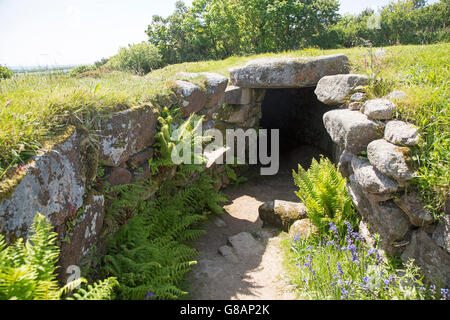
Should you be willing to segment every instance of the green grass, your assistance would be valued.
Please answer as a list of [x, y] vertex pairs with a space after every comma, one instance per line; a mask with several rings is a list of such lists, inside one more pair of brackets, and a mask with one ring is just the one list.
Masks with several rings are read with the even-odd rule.
[[233, 57], [218, 61], [206, 61], [173, 65], [152, 72], [144, 77], [121, 72], [105, 73], [99, 78], [72, 78], [67, 75], [24, 75], [0, 82], [0, 181], [12, 173], [17, 172], [17, 167], [25, 162], [56, 135], [60, 134], [68, 123], [84, 122], [102, 114], [125, 109], [138, 104], [150, 102], [161, 105], [169, 101], [168, 93], [177, 72], [214, 72], [227, 76], [229, 68], [242, 65], [251, 60], [259, 58], [314, 56], [342, 53], [348, 55], [351, 63], [351, 72], [372, 75], [378, 78], [372, 90], [372, 94], [379, 96], [393, 90], [405, 90], [412, 98], [399, 103], [398, 116], [417, 125], [424, 138], [422, 143], [414, 152], [414, 158], [420, 175], [414, 182], [431, 209], [438, 215], [447, 197], [450, 173], [448, 163], [449, 153], [449, 110], [448, 106], [449, 62], [450, 43], [424, 46], [397, 46], [385, 48], [386, 54], [384, 58], [371, 61], [368, 48], [335, 49], [331, 50], [309, 49], [273, 54], [265, 54], [241, 57]]

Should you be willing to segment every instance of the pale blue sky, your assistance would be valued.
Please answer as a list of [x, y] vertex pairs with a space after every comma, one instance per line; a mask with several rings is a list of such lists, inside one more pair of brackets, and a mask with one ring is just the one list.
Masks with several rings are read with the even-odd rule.
[[[148, 39], [145, 32], [153, 14], [166, 16], [173, 12], [176, 0], [27, 0], [0, 0], [0, 64], [11, 66], [37, 66], [93, 63], [103, 57], [109, 57], [115, 54], [120, 47], [126, 46], [130, 43], [137, 43]], [[357, 13], [368, 7], [375, 8], [387, 4], [389, 0], [341, 0], [341, 13]], [[183, 1], [189, 5], [191, 0]], [[438, 1], [431, 0], [430, 3]]]

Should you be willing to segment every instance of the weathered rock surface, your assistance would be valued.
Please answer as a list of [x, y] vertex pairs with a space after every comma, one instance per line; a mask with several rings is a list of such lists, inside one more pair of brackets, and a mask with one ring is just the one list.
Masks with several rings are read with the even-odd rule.
[[209, 108], [214, 106], [221, 101], [224, 96], [225, 91], [228, 83], [228, 78], [223, 76], [219, 74], [207, 72], [193, 73], [181, 72], [176, 75], [188, 80], [190, 78], [202, 77], [205, 78], [205, 84], [207, 93], [206, 96], [206, 102], [205, 107]]
[[77, 218], [78, 222], [73, 230], [73, 232], [70, 237], [71, 242], [63, 242], [61, 248], [61, 253], [59, 263], [61, 269], [59, 272], [62, 278], [69, 276], [66, 272], [67, 268], [72, 265], [79, 265], [82, 259], [87, 255], [89, 251], [98, 241], [98, 236], [102, 229], [104, 217], [104, 195], [93, 195], [84, 205], [84, 212]]
[[151, 147], [131, 156], [127, 162], [128, 166], [133, 169], [138, 167], [148, 162], [150, 158], [152, 158], [154, 153], [154, 149]]
[[343, 177], [348, 178], [351, 174], [352, 170], [351, 166], [351, 162], [354, 156], [350, 151], [344, 150], [340, 156], [338, 162], [337, 167], [339, 171], [342, 175]]
[[374, 167], [372, 166], [368, 160], [353, 156], [351, 163], [354, 175], [356, 180], [361, 187], [368, 192], [377, 194], [392, 193], [396, 192], [399, 186], [397, 182], [385, 176]]
[[346, 55], [341, 54], [337, 55], [325, 56], [314, 58], [288, 58], [262, 59], [251, 61], [242, 67], [229, 69], [231, 84], [237, 86], [245, 88], [296, 88], [313, 86], [317, 84], [320, 79], [327, 75], [344, 74], [349, 73], [348, 59]]
[[365, 100], [366, 96], [366, 94], [361, 92], [357, 92], [353, 94], [350, 97], [350, 101], [355, 102], [361, 102]]
[[360, 110], [362, 107], [362, 103], [358, 102], [350, 102], [348, 105], [348, 109], [351, 110]]
[[228, 261], [233, 263], [237, 263], [239, 262], [239, 258], [237, 256], [233, 251], [233, 250], [230, 246], [224, 245], [225, 246], [221, 246], [218, 250], [221, 255]]
[[260, 255], [264, 250], [263, 245], [257, 240], [248, 232], [242, 232], [238, 234], [228, 238], [229, 243], [231, 244], [236, 253], [238, 257], [247, 257], [256, 255]]
[[419, 140], [419, 135], [417, 127], [415, 125], [401, 121], [393, 120], [395, 121], [390, 121], [386, 124], [385, 133], [384, 137], [387, 141], [397, 145], [406, 146], [412, 146], [418, 144]]
[[132, 182], [132, 176], [131, 172], [124, 168], [118, 167], [117, 168], [113, 168], [108, 178], [108, 181], [111, 186], [116, 186], [121, 185], [128, 184]]
[[416, 265], [420, 267], [422, 271], [429, 280], [434, 280], [435, 283], [439, 283], [439, 279], [443, 283], [443, 287], [448, 288], [450, 285], [450, 255], [430, 238], [425, 231], [421, 230], [413, 232], [410, 243], [406, 248], [401, 257], [404, 262], [406, 262], [410, 259], [414, 259]]
[[324, 114], [323, 119], [324, 124], [327, 131], [330, 135], [333, 141], [341, 147], [356, 155], [366, 150], [368, 144], [372, 141], [381, 138], [383, 126], [376, 122], [369, 119], [364, 115], [357, 111], [353, 111], [346, 109], [341, 110], [332, 110]]
[[296, 221], [307, 217], [306, 212], [306, 207], [301, 203], [278, 200], [266, 202], [259, 207], [259, 215], [264, 224], [265, 225], [269, 225], [277, 227], [287, 232], [292, 224]]
[[138, 107], [121, 112], [115, 113], [109, 118], [102, 119], [100, 127], [100, 133], [99, 144], [100, 148], [99, 153], [100, 160], [106, 165], [116, 167], [128, 160], [130, 156], [144, 149], [153, 144], [154, 138], [156, 131], [157, 117], [153, 107], [146, 105]]
[[[385, 241], [387, 246], [396, 246], [396, 243], [404, 239], [411, 225], [407, 217], [399, 207], [391, 200], [384, 202], [372, 204], [373, 214], [369, 220], [371, 222], [371, 226], [380, 234]], [[392, 249], [387, 249], [388, 252], [392, 253]]]
[[315, 90], [318, 100], [326, 104], [331, 105], [337, 105], [345, 103], [351, 94], [354, 88], [360, 85], [367, 85], [368, 79], [366, 76], [354, 74], [342, 74], [338, 75], [326, 76], [320, 79]]
[[28, 230], [32, 223], [36, 213], [39, 212], [50, 219], [54, 225], [63, 224], [67, 216], [76, 212], [82, 206], [85, 187], [82, 174], [82, 160], [80, 156], [80, 136], [76, 131], [63, 142], [55, 146], [49, 151], [35, 157], [33, 162], [27, 167], [25, 176], [16, 187], [10, 198], [0, 203], [1, 232], [5, 234], [7, 240], [16, 237], [26, 237]]
[[421, 227], [431, 224], [434, 220], [432, 216], [425, 209], [423, 204], [416, 193], [409, 193], [403, 194], [400, 198], [393, 200], [405, 213], [409, 218], [412, 224], [416, 226]]
[[450, 215], [446, 214], [441, 221], [440, 221], [435, 230], [432, 237], [435, 242], [449, 253], [450, 253]]
[[318, 231], [317, 229], [308, 218], [303, 219], [295, 221], [289, 229], [289, 234], [292, 239], [295, 236], [299, 237], [303, 239], [307, 239], [311, 237], [312, 235], [317, 233]]
[[243, 123], [248, 119], [249, 115], [249, 109], [250, 109], [248, 105], [245, 105], [237, 107], [230, 114], [227, 119], [223, 119], [225, 122], [229, 123], [238, 124]]
[[198, 86], [190, 82], [181, 80], [177, 80], [176, 83], [177, 86], [175, 92], [182, 98], [181, 105], [181, 109], [182, 115], [186, 117], [193, 113], [200, 111], [201, 109], [205, 107], [207, 100], [207, 96], [205, 92]]
[[370, 225], [370, 232], [373, 234], [378, 232], [383, 240], [382, 245], [385, 250], [389, 253], [395, 253], [398, 247], [398, 242], [403, 240], [410, 228], [410, 224], [408, 218], [399, 207], [398, 208], [392, 200], [379, 203], [378, 201], [373, 201], [364, 194], [361, 187], [356, 180], [354, 175], [351, 175], [347, 184], [347, 188], [354, 204], [364, 220]]
[[395, 107], [394, 103], [390, 100], [386, 99], [375, 99], [367, 101], [362, 108], [365, 115], [372, 119], [379, 120], [387, 120], [392, 119], [393, 115], [394, 115]]
[[367, 148], [369, 162], [382, 173], [389, 177], [402, 182], [410, 180], [414, 177], [414, 172], [409, 168], [408, 161], [410, 149], [408, 148], [396, 146], [383, 139], [372, 141]]
[[223, 103], [230, 104], [242, 105], [249, 104], [251, 101], [251, 89], [246, 88], [242, 88], [234, 86], [228, 86], [225, 91], [225, 93], [223, 99]]
[[407, 98], [409, 97], [409, 95], [402, 91], [394, 91], [390, 93], [387, 96], [388, 99], [393, 99], [391, 100], [398, 99], [396, 100]]

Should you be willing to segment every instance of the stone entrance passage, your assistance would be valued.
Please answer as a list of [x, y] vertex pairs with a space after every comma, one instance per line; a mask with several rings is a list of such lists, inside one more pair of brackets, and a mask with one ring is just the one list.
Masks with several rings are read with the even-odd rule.
[[306, 88], [272, 89], [267, 89], [262, 105], [262, 117], [260, 121], [260, 127], [264, 129], [280, 129], [280, 159], [281, 169], [286, 169], [289, 171], [296, 169], [298, 161], [302, 159], [301, 164], [308, 167], [313, 157], [317, 157], [321, 154], [330, 158], [332, 154], [333, 142], [327, 132], [323, 124], [323, 114], [333, 108], [318, 101], [314, 91], [316, 87], [308, 87]]

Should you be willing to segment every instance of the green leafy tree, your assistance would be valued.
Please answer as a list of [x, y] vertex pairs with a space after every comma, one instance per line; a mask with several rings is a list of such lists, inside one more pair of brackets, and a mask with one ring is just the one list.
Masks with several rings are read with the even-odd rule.
[[121, 48], [118, 53], [118, 54], [110, 58], [106, 65], [106, 66], [116, 70], [129, 71], [139, 74], [145, 74], [162, 66], [162, 57], [157, 47], [150, 43], [142, 42], [142, 43], [131, 45], [127, 48]]
[[325, 30], [328, 25], [337, 22], [339, 3], [335, 0], [287, 0], [283, 1], [271, 0], [194, 0], [190, 8], [181, 2], [177, 2], [175, 12], [166, 19], [155, 15], [147, 30], [149, 41], [159, 48], [163, 56], [164, 61], [170, 63], [207, 59], [220, 59], [236, 54], [262, 53], [272, 51], [280, 51], [298, 48], [308, 42], [308, 38]]
[[13, 75], [13, 71], [4, 66], [0, 65], [0, 79], [8, 79], [12, 77]]

